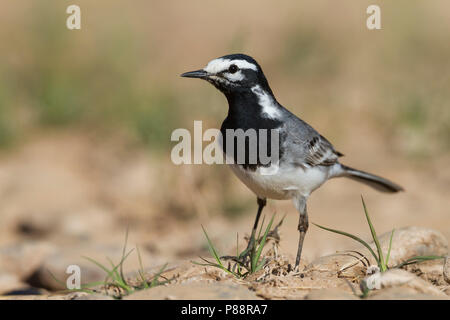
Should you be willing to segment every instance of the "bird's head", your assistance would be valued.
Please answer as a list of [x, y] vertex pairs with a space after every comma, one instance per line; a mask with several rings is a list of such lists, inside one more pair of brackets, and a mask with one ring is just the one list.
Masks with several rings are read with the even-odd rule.
[[231, 54], [212, 60], [202, 69], [184, 73], [180, 76], [184, 77], [204, 79], [212, 84], [226, 95], [245, 90], [251, 90], [254, 86], [259, 86], [267, 91], [271, 92], [268, 83], [260, 66], [252, 57], [244, 54]]

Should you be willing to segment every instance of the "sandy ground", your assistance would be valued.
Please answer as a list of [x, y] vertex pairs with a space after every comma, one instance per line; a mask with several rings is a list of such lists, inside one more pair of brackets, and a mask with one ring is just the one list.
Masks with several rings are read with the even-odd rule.
[[[80, 257], [85, 256], [104, 262], [107, 256], [117, 262], [120, 258], [127, 225], [129, 229], [128, 248], [139, 246], [145, 268], [153, 271], [165, 263], [169, 263], [170, 271], [180, 277], [201, 279], [213, 277], [243, 284], [235, 279], [229, 279], [221, 271], [194, 266], [190, 261], [198, 260], [198, 256], [209, 257], [204, 236], [201, 230], [202, 223], [221, 254], [234, 254], [236, 249], [236, 233], [240, 235], [240, 250], [245, 246], [242, 239], [249, 232], [256, 208], [252, 195], [234, 177], [230, 177], [231, 188], [237, 196], [247, 200], [250, 204], [241, 216], [231, 219], [214, 210], [214, 187], [223, 182], [212, 177], [199, 185], [197, 177], [211, 169], [204, 166], [176, 167], [159, 158], [154, 158], [138, 147], [93, 135], [59, 131], [44, 133], [2, 156], [0, 160], [0, 210], [1, 214], [0, 235], [1, 275], [16, 275], [17, 285], [11, 285], [11, 290], [31, 286], [54, 290], [58, 288], [58, 283], [44, 275], [47, 268], [64, 279], [65, 268], [71, 264], [80, 264], [85, 281], [105, 276], [91, 264]], [[364, 152], [348, 159], [348, 163], [384, 175], [404, 185], [407, 191], [397, 195], [380, 194], [356, 183], [342, 179], [329, 182], [312, 196], [309, 203], [310, 221], [347, 231], [368, 240], [370, 235], [362, 210], [360, 195], [364, 196], [376, 228], [379, 234], [409, 226], [434, 229], [445, 238], [450, 239], [450, 224], [448, 190], [450, 178], [445, 158], [423, 165], [406, 165], [405, 161], [389, 158], [387, 153], [377, 153], [378, 160], [369, 160], [364, 167]], [[268, 218], [275, 212], [277, 221], [286, 214], [285, 220], [280, 229], [281, 240], [278, 249], [280, 255], [274, 263], [280, 271], [272, 273], [279, 275], [273, 286], [287, 287], [301, 278], [283, 279], [290, 271], [288, 265], [293, 262], [297, 244], [297, 215], [291, 203], [270, 201], [265, 213]], [[353, 241], [311, 226], [304, 245], [303, 267], [323, 256], [355, 247]], [[337, 287], [313, 276], [295, 285], [304, 289], [288, 297], [303, 298], [311, 289]], [[124, 264], [126, 272], [136, 272], [139, 267], [137, 256], [133, 254]], [[175, 208], [184, 205], [194, 207], [195, 216], [177, 214]], [[255, 298], [287, 298], [282, 294], [266, 295], [260, 292]], [[342, 280], [338, 287], [347, 292], [352, 292]], [[259, 292], [247, 282], [252, 292]], [[400, 249], [394, 241], [393, 250]], [[229, 170], [223, 166], [217, 170]]]

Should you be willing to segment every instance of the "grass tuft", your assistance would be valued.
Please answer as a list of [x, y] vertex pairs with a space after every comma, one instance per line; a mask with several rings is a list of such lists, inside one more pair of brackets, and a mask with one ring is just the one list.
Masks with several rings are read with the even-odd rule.
[[[198, 257], [203, 261], [203, 263], [192, 261], [192, 263], [203, 266], [216, 267], [232, 275], [237, 278], [241, 279], [262, 269], [268, 261], [262, 254], [263, 249], [266, 244], [270, 234], [272, 225], [275, 217], [273, 216], [266, 227], [263, 235], [261, 236], [262, 229], [264, 222], [264, 218], [261, 225], [258, 236], [257, 238], [249, 239], [249, 241], [253, 241], [254, 245], [250, 250], [246, 249], [239, 253], [238, 248], [235, 257], [229, 256], [221, 257], [218, 253], [204, 227], [202, 226], [203, 231], [208, 243], [208, 248], [215, 261], [210, 261], [202, 257]], [[223, 260], [231, 260], [233, 264], [224, 265]], [[272, 232], [274, 232], [281, 225], [281, 221]], [[240, 257], [244, 257], [248, 255], [248, 259], [243, 259]], [[237, 235], [237, 248], [239, 240]]]
[[[134, 281], [129, 280], [124, 276], [123, 269], [123, 264], [134, 250], [134, 249], [127, 251], [128, 237], [128, 227], [126, 231], [125, 241], [120, 261], [116, 264], [108, 257], [106, 257], [111, 267], [108, 267], [96, 260], [89, 257], [83, 256], [84, 259], [94, 264], [105, 272], [106, 276], [104, 280], [82, 284], [80, 289], [69, 289], [64, 292], [77, 292], [98, 293], [100, 292], [113, 297], [119, 299], [136, 291], [151, 288], [168, 283], [174, 279], [166, 279], [162, 274], [167, 267], [167, 263], [162, 266], [152, 277], [146, 277], [139, 248], [136, 247], [140, 268], [138, 271], [138, 279]], [[53, 279], [61, 285], [66, 287], [66, 283], [58, 279], [49, 271], [48, 271]], [[101, 290], [94, 288], [101, 286]]]
[[[366, 247], [375, 259], [380, 270], [380, 272], [384, 272], [389, 269], [388, 264], [390, 257], [392, 246], [392, 242], [395, 229], [392, 230], [389, 243], [388, 250], [386, 255], [386, 259], [384, 259], [382, 249], [376, 232], [371, 220], [363, 197], [361, 196], [364, 211], [371, 233], [372, 238], [377, 250], [377, 254], [368, 243], [355, 235], [342, 231], [329, 228], [313, 223], [313, 224], [322, 229], [348, 237], [357, 241]], [[400, 268], [407, 265], [421, 262], [431, 260], [439, 259], [444, 258], [441, 256], [418, 256], [410, 259], [392, 268]]]

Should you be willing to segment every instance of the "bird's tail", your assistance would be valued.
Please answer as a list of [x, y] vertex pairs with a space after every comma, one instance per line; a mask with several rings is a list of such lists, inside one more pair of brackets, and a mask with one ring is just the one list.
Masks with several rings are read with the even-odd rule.
[[341, 166], [344, 172], [342, 175], [343, 176], [347, 177], [370, 186], [375, 189], [382, 192], [386, 192], [393, 193], [405, 190], [402, 187], [384, 178], [362, 171], [342, 165]]

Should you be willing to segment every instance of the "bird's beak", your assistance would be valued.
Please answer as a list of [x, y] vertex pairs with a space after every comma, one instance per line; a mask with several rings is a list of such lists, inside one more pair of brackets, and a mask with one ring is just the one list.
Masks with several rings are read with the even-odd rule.
[[181, 77], [194, 78], [198, 78], [203, 79], [207, 78], [208, 74], [207, 72], [201, 69], [199, 70], [188, 72], [181, 74]]

